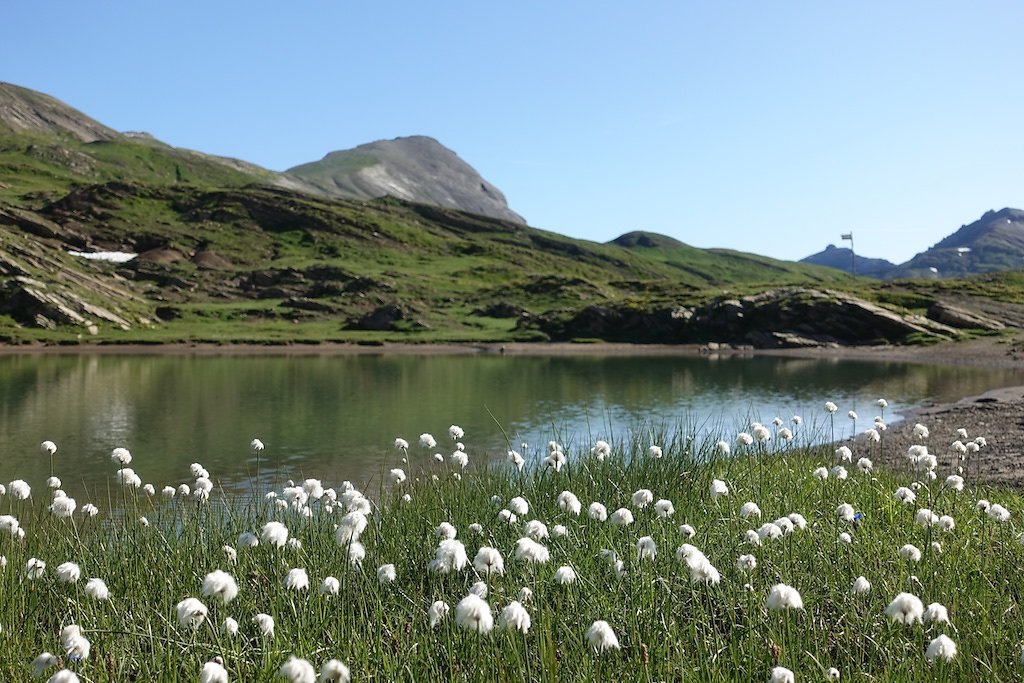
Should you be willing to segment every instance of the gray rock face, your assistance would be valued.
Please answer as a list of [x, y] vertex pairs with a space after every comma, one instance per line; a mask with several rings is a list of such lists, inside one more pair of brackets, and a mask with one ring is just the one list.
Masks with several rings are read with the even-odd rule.
[[119, 133], [105, 126], [53, 97], [8, 83], [0, 82], [0, 124], [16, 132], [39, 132], [67, 134], [83, 142], [93, 142], [101, 140], [111, 140], [120, 137]]
[[314, 186], [329, 195], [341, 198], [364, 199], [391, 196], [409, 201], [451, 208], [524, 224], [524, 219], [509, 208], [505, 197], [499, 189], [482, 178], [475, 169], [437, 141], [426, 136], [413, 136], [365, 144], [350, 150], [332, 152], [319, 161], [291, 168], [286, 173]]

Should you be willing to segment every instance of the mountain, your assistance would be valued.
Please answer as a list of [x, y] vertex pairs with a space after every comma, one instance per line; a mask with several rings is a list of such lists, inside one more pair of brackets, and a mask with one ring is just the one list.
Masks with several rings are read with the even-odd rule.
[[424, 136], [412, 136], [368, 143], [349, 150], [331, 152], [321, 160], [287, 169], [286, 173], [306, 181], [329, 196], [347, 199], [368, 199], [390, 196], [409, 201], [451, 208], [524, 224], [524, 219], [509, 208], [505, 197], [500, 190], [482, 178], [475, 169], [435, 139]]
[[[876, 278], [884, 278], [895, 269], [896, 265], [887, 260], [857, 256], [851, 261], [853, 253], [851, 249], [828, 244], [825, 250], [804, 258], [799, 262], [835, 268], [850, 273], [854, 272], [858, 275]], [[855, 267], [855, 271], [851, 269]]]
[[[328, 155], [356, 181], [367, 168], [395, 183], [384, 198], [339, 199], [308, 183], [330, 176], [278, 174], [241, 161], [175, 148], [142, 133], [117, 133], [51, 97], [0, 84], [5, 109], [0, 116], [0, 343], [246, 342], [268, 344], [336, 342], [488, 342], [589, 339], [668, 343], [717, 341], [768, 346], [956, 337], [955, 327], [996, 326], [964, 313], [966, 309], [1007, 320], [1005, 313], [1023, 299], [1024, 282], [1006, 278], [955, 287], [959, 299], [929, 320], [939, 292], [935, 283], [876, 285], [831, 269], [720, 249], [699, 249], [661, 235], [636, 231], [605, 245], [526, 226], [515, 213], [497, 218], [481, 214], [482, 206], [445, 208], [459, 182], [489, 187], [451, 152], [426, 137], [364, 145], [362, 156]], [[979, 296], [1001, 296], [1006, 305], [991, 312], [976, 304]], [[396, 188], [423, 190], [413, 201], [396, 196]]]
[[116, 139], [120, 137], [119, 133], [90, 118], [81, 112], [48, 95], [8, 83], [0, 82], [0, 127], [5, 127], [14, 132], [63, 134], [85, 143]]
[[892, 275], [896, 277], [952, 277], [1024, 268], [1024, 210], [1010, 208], [1004, 208], [998, 211], [988, 211], [978, 221], [962, 227], [930, 248], [897, 267]]

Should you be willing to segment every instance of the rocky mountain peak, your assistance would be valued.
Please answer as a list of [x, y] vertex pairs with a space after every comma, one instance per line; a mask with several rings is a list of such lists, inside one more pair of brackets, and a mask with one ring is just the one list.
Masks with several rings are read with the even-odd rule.
[[364, 199], [391, 196], [410, 201], [452, 208], [525, 224], [524, 219], [509, 208], [506, 198], [499, 189], [487, 181], [471, 166], [452, 151], [431, 137], [417, 135], [367, 143], [351, 149], [332, 152], [319, 161], [291, 168], [286, 173], [298, 177], [329, 195], [341, 198]]

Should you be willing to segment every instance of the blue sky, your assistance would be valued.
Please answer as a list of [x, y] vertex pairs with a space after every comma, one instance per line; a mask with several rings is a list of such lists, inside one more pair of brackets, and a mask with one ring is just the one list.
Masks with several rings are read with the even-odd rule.
[[990, 209], [1024, 206], [1024, 44], [1016, 34], [1024, 22], [1024, 2], [686, 2], [354, 2], [309, 0], [301, 3], [239, 2], [37, 1], [6, 4], [1, 79], [48, 93], [118, 130], [144, 130], [171, 144], [244, 159], [278, 171], [372, 140], [415, 134], [435, 136], [505, 192], [512, 208], [538, 227], [601, 242], [636, 228], [665, 233], [696, 246], [730, 248], [796, 260], [853, 231], [858, 253], [903, 261]]

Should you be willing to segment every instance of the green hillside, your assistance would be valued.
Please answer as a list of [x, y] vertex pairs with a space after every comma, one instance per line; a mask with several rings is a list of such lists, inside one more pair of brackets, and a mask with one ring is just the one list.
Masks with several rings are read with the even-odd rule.
[[[144, 135], [116, 133], [48, 96], [0, 83], [0, 340], [10, 342], [106, 343], [203, 341], [273, 343], [336, 341], [492, 341], [591, 338], [670, 343], [716, 341], [776, 345], [953, 337], [963, 328], [998, 327], [942, 310], [944, 324], [926, 320], [940, 293], [934, 284], [870, 284], [831, 269], [720, 249], [699, 249], [660, 235], [637, 231], [606, 245], [574, 239], [509, 220], [390, 198], [353, 200], [328, 198], [295, 178], [242, 162], [169, 147]], [[124, 263], [89, 260], [68, 252], [130, 252], [138, 256]], [[1017, 315], [1011, 292], [1003, 309], [990, 313], [1002, 321]], [[980, 285], [942, 293], [945, 298], [990, 287]]]

